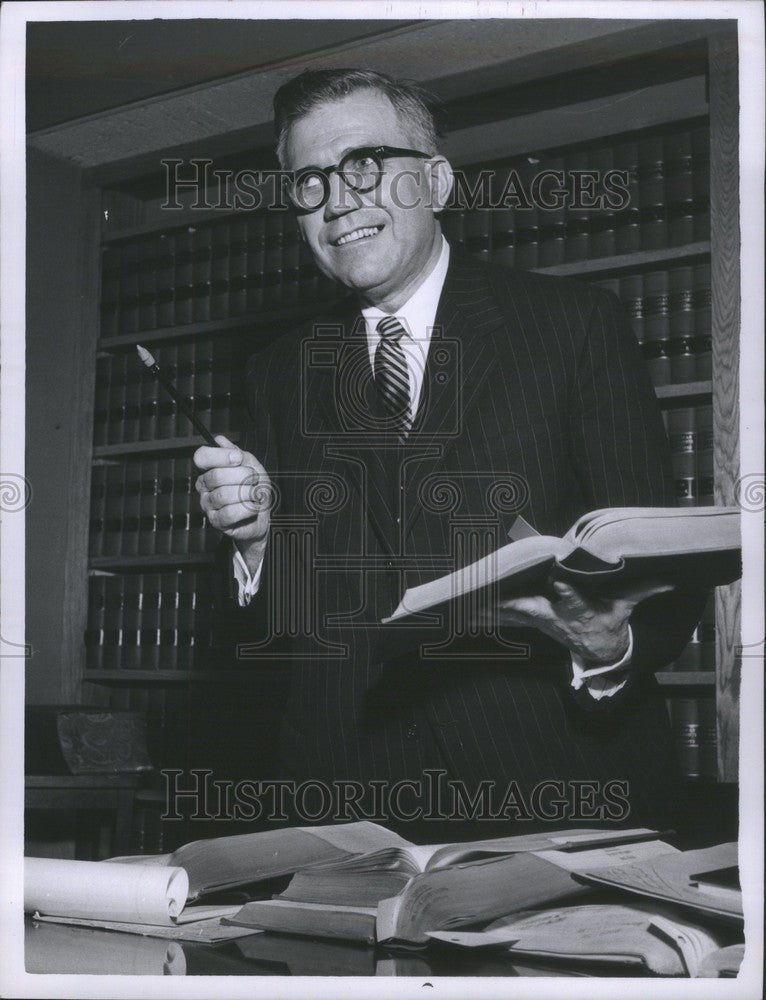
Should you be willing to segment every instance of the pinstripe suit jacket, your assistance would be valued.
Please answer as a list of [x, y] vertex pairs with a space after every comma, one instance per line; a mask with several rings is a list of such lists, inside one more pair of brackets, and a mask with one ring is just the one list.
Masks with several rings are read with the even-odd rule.
[[651, 598], [635, 609], [632, 681], [620, 696], [600, 703], [572, 693], [567, 650], [533, 630], [505, 630], [496, 635], [468, 635], [459, 618], [427, 631], [378, 624], [396, 607], [405, 589], [499, 546], [519, 513], [541, 533], [561, 535], [583, 512], [600, 507], [673, 504], [670, 464], [662, 421], [633, 336], [613, 295], [577, 282], [491, 267], [453, 255], [437, 311], [417, 419], [405, 446], [381, 434], [363, 323], [352, 303], [276, 341], [250, 361], [247, 396], [253, 422], [247, 445], [269, 470], [275, 487], [272, 533], [259, 595], [249, 612], [249, 637], [260, 637], [250, 652], [291, 669], [291, 692], [282, 730], [282, 751], [287, 773], [306, 779], [418, 780], [426, 768], [440, 769], [474, 787], [484, 779], [503, 787], [514, 781], [524, 793], [548, 779], [628, 782], [632, 819], [648, 817], [669, 774], [667, 719], [652, 673], [673, 659], [687, 639], [699, 606], [681, 596]]

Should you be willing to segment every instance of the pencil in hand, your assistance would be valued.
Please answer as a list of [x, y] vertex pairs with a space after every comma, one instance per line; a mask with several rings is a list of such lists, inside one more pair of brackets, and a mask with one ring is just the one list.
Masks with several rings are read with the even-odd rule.
[[193, 406], [190, 400], [179, 392], [170, 380], [163, 373], [150, 352], [140, 345], [136, 345], [138, 354], [141, 361], [155, 376], [162, 386], [175, 402], [178, 408], [190, 421], [209, 446], [216, 447], [220, 446], [209, 430], [199, 419], [194, 412]]

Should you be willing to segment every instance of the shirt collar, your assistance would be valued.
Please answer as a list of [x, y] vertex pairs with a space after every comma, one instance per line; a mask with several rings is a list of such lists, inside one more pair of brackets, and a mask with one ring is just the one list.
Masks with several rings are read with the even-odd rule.
[[402, 321], [407, 335], [420, 340], [434, 324], [439, 300], [446, 277], [450, 255], [450, 247], [443, 235], [441, 253], [435, 266], [409, 299], [393, 314], [385, 312], [375, 306], [369, 306], [362, 309], [370, 345], [373, 350], [380, 338], [376, 328], [379, 321], [385, 316], [394, 315]]

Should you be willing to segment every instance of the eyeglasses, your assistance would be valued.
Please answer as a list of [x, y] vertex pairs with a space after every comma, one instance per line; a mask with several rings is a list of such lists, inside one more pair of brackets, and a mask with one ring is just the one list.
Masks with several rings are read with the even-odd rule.
[[329, 199], [331, 174], [337, 173], [350, 189], [358, 193], [367, 193], [379, 185], [383, 170], [383, 160], [394, 157], [414, 157], [428, 159], [433, 155], [416, 150], [386, 146], [355, 148], [346, 153], [337, 165], [324, 168], [309, 166], [292, 175], [286, 183], [286, 193], [294, 207], [301, 213], [313, 212], [324, 206]]

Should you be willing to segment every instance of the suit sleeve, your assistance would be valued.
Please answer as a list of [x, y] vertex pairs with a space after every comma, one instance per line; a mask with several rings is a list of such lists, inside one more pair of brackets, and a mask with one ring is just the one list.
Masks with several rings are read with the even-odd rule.
[[[268, 630], [269, 549], [262, 566], [258, 590], [248, 605], [241, 607], [238, 601], [238, 585], [233, 572], [233, 543], [223, 536], [215, 554], [215, 561], [220, 583], [218, 594], [219, 625], [228, 642], [236, 644], [265, 640]], [[278, 467], [274, 428], [266, 395], [270, 351], [250, 358], [245, 379], [245, 420], [241, 441], [241, 447], [255, 456], [272, 476]]]
[[[593, 509], [622, 506], [676, 506], [670, 454], [659, 406], [644, 366], [639, 347], [618, 300], [613, 295], [593, 289], [595, 299], [580, 357], [570, 405], [572, 460], [583, 491]], [[634, 645], [631, 666], [632, 675], [660, 670], [680, 654], [701, 615], [706, 593], [691, 588], [651, 597], [637, 606], [631, 618]]]

